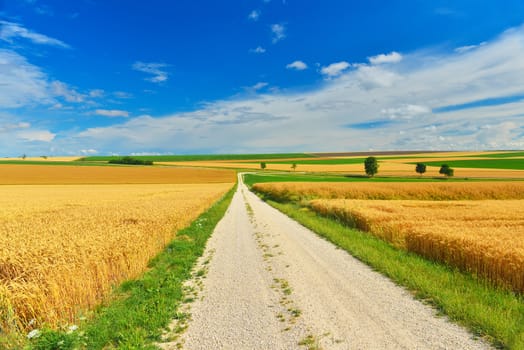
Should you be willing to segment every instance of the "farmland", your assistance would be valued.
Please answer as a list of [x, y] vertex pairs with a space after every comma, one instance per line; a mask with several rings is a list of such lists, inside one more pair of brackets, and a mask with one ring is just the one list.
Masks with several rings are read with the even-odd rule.
[[126, 184], [154, 184], [217, 183], [232, 182], [236, 180], [235, 173], [231, 171], [218, 169], [209, 169], [205, 170], [192, 168], [154, 167], [150, 168], [130, 166], [96, 166], [44, 165], [0, 165], [0, 184]]
[[133, 278], [143, 272], [149, 260], [173, 238], [177, 230], [187, 225], [230, 188], [231, 184], [186, 184], [182, 185], [151, 185], [87, 186], [81, 185], [59, 186], [1, 186], [0, 191], [0, 224], [2, 228], [0, 261], [1, 293], [1, 310], [9, 311], [0, 322], [2, 329], [16, 328], [24, 329], [32, 319], [55, 326], [61, 321], [72, 322], [80, 312], [99, 303], [114, 285], [126, 279]]
[[336, 218], [349, 225], [371, 233], [402, 249], [408, 250], [430, 259], [451, 265], [485, 278], [494, 284], [503, 286], [524, 293], [524, 249], [523, 243], [524, 221], [524, 182], [495, 182], [473, 183], [456, 183], [376, 183], [372, 185], [361, 183], [276, 183], [255, 184], [254, 189], [269, 198], [281, 201], [301, 202], [321, 215]]
[[[155, 160], [158, 164], [191, 167], [207, 167], [252, 170], [260, 170], [260, 163], [265, 162], [266, 170], [277, 171], [339, 174], [355, 176], [365, 175], [363, 163], [367, 156], [375, 155], [379, 163], [379, 176], [400, 177], [416, 177], [415, 163], [421, 162], [427, 164], [427, 171], [423, 176], [428, 177], [444, 177], [438, 173], [441, 165], [446, 163], [455, 168], [455, 177], [466, 178], [507, 178], [520, 179], [524, 178], [523, 159], [518, 158], [523, 152], [504, 152], [499, 152], [377, 152], [336, 153], [286, 154], [252, 155], [235, 155], [230, 157], [220, 156], [204, 156], [200, 157], [186, 156], [176, 156], [159, 158], [144, 156], [144, 159]], [[85, 160], [103, 159], [90, 157]]]
[[78, 317], [88, 314], [92, 308], [104, 301], [122, 281], [135, 278], [143, 274], [148, 264], [176, 235], [177, 231], [187, 226], [229, 190], [235, 181], [235, 173], [229, 171], [174, 168], [116, 167], [81, 167], [53, 165], [1, 165], [0, 186], [0, 285], [0, 347], [5, 334], [16, 334], [44, 326], [53, 328], [78, 321]]

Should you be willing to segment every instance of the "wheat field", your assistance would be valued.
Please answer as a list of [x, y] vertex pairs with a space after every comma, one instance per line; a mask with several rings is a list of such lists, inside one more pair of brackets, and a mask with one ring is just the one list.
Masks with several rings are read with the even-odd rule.
[[370, 233], [398, 247], [475, 274], [494, 284], [522, 293], [524, 292], [524, 182], [459, 182], [453, 183], [263, 183], [254, 185], [254, 190], [276, 200], [299, 202], [322, 215], [333, 217], [349, 225]]
[[317, 198], [348, 199], [406, 199], [429, 200], [459, 200], [464, 199], [471, 200], [494, 199], [524, 199], [524, 182], [492, 181], [488, 182], [388, 182], [384, 183], [356, 182], [297, 182], [275, 183], [260, 183], [254, 185], [253, 189], [280, 200], [297, 200]]
[[46, 185], [0, 186], [0, 289], [0, 328], [5, 331], [21, 331], [33, 320], [53, 326], [72, 321], [83, 311], [101, 302], [112, 288], [124, 280], [138, 276], [146, 269], [147, 264], [174, 236], [177, 230], [187, 225], [231, 188], [232, 183], [211, 184], [85, 185]]
[[396, 246], [413, 252], [430, 259], [442, 262], [485, 278], [495, 284], [520, 292], [524, 292], [524, 200], [433, 201], [395, 200], [372, 200], [316, 199], [308, 203], [313, 210], [323, 215], [333, 216], [360, 229], [364, 230], [391, 243]]
[[236, 181], [236, 172], [224, 169], [210, 169], [175, 167], [119, 166], [82, 166], [60, 165], [24, 165], [0, 164], [0, 184], [116, 184], [173, 184], [196, 183], [223, 183]]

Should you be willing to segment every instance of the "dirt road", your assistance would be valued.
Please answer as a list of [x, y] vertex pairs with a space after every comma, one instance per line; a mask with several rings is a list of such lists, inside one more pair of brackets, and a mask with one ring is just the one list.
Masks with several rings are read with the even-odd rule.
[[488, 345], [475, 339], [463, 329], [436, 315], [434, 310], [413, 299], [410, 294], [384, 277], [263, 202], [241, 183], [230, 207], [211, 238], [190, 287], [196, 299], [190, 306], [191, 319], [187, 329], [177, 341], [163, 344], [164, 349], [174, 349], [181, 346], [186, 349], [457, 349], [489, 349]]

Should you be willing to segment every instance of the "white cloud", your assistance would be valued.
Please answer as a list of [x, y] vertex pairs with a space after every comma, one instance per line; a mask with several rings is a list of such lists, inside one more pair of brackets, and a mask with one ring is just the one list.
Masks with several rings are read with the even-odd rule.
[[378, 66], [358, 65], [355, 71], [355, 77], [358, 82], [363, 89], [368, 90], [377, 88], [382, 87], [389, 87], [393, 86], [395, 82], [401, 78], [401, 76], [395, 72], [386, 69]]
[[122, 110], [110, 110], [102, 109], [98, 109], [93, 112], [97, 115], [108, 117], [127, 117], [129, 116], [129, 112]]
[[169, 67], [169, 65], [164, 63], [148, 63], [137, 61], [131, 66], [134, 70], [146, 73], [153, 75], [152, 77], [145, 78], [145, 80], [155, 83], [161, 83], [167, 81], [169, 75], [163, 68]]
[[84, 155], [89, 155], [96, 154], [99, 152], [95, 149], [84, 149], [80, 150], [80, 153]]
[[345, 61], [340, 61], [342, 62], [333, 63], [327, 66], [321, 68], [321, 73], [326, 76], [332, 78], [330, 77], [335, 77], [340, 75], [344, 71], [351, 66], [350, 65], [349, 63]]
[[381, 110], [381, 113], [386, 116], [390, 119], [410, 119], [418, 116], [422, 116], [431, 114], [432, 110], [428, 106], [407, 104], [399, 107], [387, 108]]
[[394, 51], [388, 54], [380, 54], [376, 56], [373, 56], [368, 58], [370, 63], [374, 65], [382, 64], [387, 63], [396, 63], [401, 61], [402, 59], [402, 55], [397, 52]]
[[273, 36], [272, 41], [274, 43], [276, 43], [286, 38], [286, 27], [282, 24], [272, 24], [270, 27]]
[[51, 131], [45, 130], [29, 130], [25, 131], [21, 131], [17, 133], [17, 136], [22, 139], [28, 141], [50, 142], [55, 138], [56, 134], [49, 132]]
[[0, 108], [15, 108], [34, 103], [44, 103], [42, 104], [52, 103], [52, 97], [48, 90], [47, 75], [38, 67], [29, 63], [26, 58], [11, 50], [0, 49]]
[[93, 98], [99, 98], [104, 96], [105, 92], [104, 90], [100, 89], [94, 89], [89, 91], [89, 96]]
[[[523, 99], [507, 100], [509, 96], [524, 96], [524, 26], [506, 32], [494, 40], [465, 54], [432, 50], [403, 53], [402, 64], [347, 63], [339, 66], [323, 67], [325, 75], [331, 77], [314, 88], [295, 91], [271, 92], [266, 82], [259, 82], [250, 88], [257, 92], [208, 103], [195, 111], [161, 116], [143, 115], [120, 120], [108, 127], [95, 127], [65, 135], [60, 133], [49, 144], [61, 150], [86, 150], [94, 147], [101, 154], [115, 153], [124, 154], [146, 152], [179, 153], [211, 152], [215, 153], [254, 152], [323, 151], [409, 149], [447, 150], [492, 149], [524, 149]], [[13, 137], [19, 132], [32, 130], [28, 128], [3, 133], [0, 139], [0, 149], [7, 150], [16, 155], [23, 153], [31, 154], [30, 141], [18, 142]], [[0, 112], [0, 124], [15, 124], [26, 121], [3, 117]], [[500, 98], [507, 99], [504, 103], [471, 103], [477, 101], [492, 101]], [[46, 153], [39, 148], [36, 154]]]
[[268, 86], [268, 83], [266, 82], [259, 82], [254, 85], [246, 88], [246, 90], [254, 92], [258, 91]]
[[[145, 152], [163, 150], [181, 152], [258, 152], [405, 149], [451, 150], [456, 149], [524, 149], [524, 126], [522, 122], [523, 101], [435, 113], [439, 107], [463, 104], [488, 98], [524, 95], [524, 28], [517, 28], [502, 35], [497, 39], [465, 55], [452, 52], [421, 51], [403, 54], [403, 65], [339, 64], [323, 67], [323, 74], [332, 77], [316, 89], [292, 93], [288, 92], [263, 93], [206, 104], [203, 108], [190, 113], [180, 113], [161, 117], [141, 116], [113, 126], [87, 129], [77, 136], [87, 144], [94, 144], [103, 152]], [[258, 84], [253, 87], [262, 88], [268, 85]]]
[[12, 43], [14, 42], [14, 39], [22, 38], [30, 41], [35, 44], [47, 45], [52, 46], [64, 48], [70, 48], [70, 46], [62, 41], [39, 33], [34, 32], [28, 29], [17, 23], [10, 22], [4, 21], [0, 21], [0, 39], [7, 42]]
[[121, 91], [117, 91], [113, 93], [114, 96], [120, 99], [128, 99], [133, 98], [133, 94], [126, 92]]
[[259, 18], [261, 13], [260, 12], [259, 10], [253, 10], [253, 12], [252, 10], [248, 16], [249, 19], [254, 21], [258, 21]]
[[85, 101], [86, 95], [82, 94], [78, 92], [67, 84], [59, 81], [54, 81], [50, 84], [53, 92], [55, 96], [62, 97], [68, 102], [76, 103], [80, 103]]
[[261, 54], [266, 52], [266, 49], [260, 46], [259, 46], [254, 49], [250, 49], [249, 52], [254, 53]]
[[297, 60], [287, 65], [286, 66], [287, 69], [302, 70], [304, 70], [308, 68], [307, 63], [306, 65], [303, 61]]
[[25, 129], [30, 128], [31, 124], [27, 122], [26, 122], [4, 123], [0, 122], [0, 133], [9, 132], [14, 131], [12, 130]]
[[481, 42], [480, 44], [476, 45], [468, 45], [455, 48], [454, 51], [458, 53], [464, 53], [480, 47], [485, 45], [487, 43], [485, 42]]

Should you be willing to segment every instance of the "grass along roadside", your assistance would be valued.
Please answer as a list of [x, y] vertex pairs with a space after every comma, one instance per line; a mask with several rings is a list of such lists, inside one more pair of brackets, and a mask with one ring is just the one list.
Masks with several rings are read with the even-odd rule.
[[177, 317], [177, 308], [183, 301], [183, 282], [191, 277], [191, 270], [198, 258], [203, 254], [206, 243], [218, 222], [223, 216], [232, 199], [236, 185], [224, 197], [202, 214], [188, 227], [178, 232], [176, 238], [157, 256], [149, 264], [149, 269], [141, 278], [125, 282], [115, 290], [110, 302], [100, 307], [76, 330], [72, 331], [68, 327], [61, 331], [44, 330], [28, 344], [27, 349], [112, 349], [116, 348], [129, 349], [158, 349], [152, 343], [158, 341], [171, 320]]
[[305, 208], [292, 203], [267, 202], [300, 223], [336, 245], [412, 292], [415, 297], [434, 306], [440, 312], [447, 315], [450, 319], [467, 327], [475, 334], [486, 338], [499, 348], [524, 349], [524, 298], [510, 292], [488, 286], [472, 276], [438, 263], [432, 262], [414, 254], [394, 248], [385, 242], [361, 231], [349, 228], [334, 220], [320, 216]]

